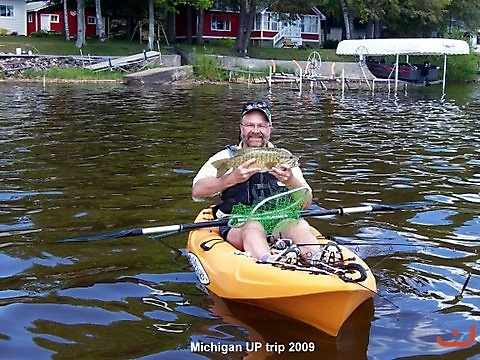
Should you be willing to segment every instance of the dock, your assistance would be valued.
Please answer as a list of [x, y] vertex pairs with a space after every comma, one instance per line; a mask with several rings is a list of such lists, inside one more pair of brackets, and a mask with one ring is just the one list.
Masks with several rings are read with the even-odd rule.
[[145, 51], [142, 53], [121, 57], [113, 57], [103, 61], [97, 63], [91, 64], [84, 66], [85, 69], [96, 71], [114, 70], [129, 71], [131, 67], [145, 66], [152, 63], [162, 64], [162, 57], [160, 52], [154, 51]]

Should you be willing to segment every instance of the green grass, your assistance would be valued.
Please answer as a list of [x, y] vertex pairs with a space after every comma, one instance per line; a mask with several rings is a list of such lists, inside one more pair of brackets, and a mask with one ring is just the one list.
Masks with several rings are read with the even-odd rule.
[[94, 80], [98, 81], [111, 80], [120, 81], [125, 73], [117, 72], [106, 71], [100, 72], [95, 72], [91, 70], [79, 68], [64, 68], [52, 67], [45, 71], [38, 71], [26, 70], [23, 76], [27, 79], [60, 79], [80, 81], [87, 80]]
[[[15, 53], [15, 48], [21, 48], [26, 52], [30, 51], [34, 54], [53, 55], [80, 55], [80, 51], [75, 45], [75, 39], [68, 41], [57, 35], [48, 34], [48, 36], [37, 37], [13, 36], [0, 36], [0, 53]], [[340, 61], [351, 62], [355, 60], [352, 56], [337, 56], [334, 49], [311, 48], [304, 50], [293, 48], [277, 48], [250, 46], [247, 53], [250, 58], [283, 60], [306, 60], [312, 51], [319, 51], [322, 61]], [[142, 52], [146, 47], [144, 43], [139, 43], [138, 40], [132, 41], [112, 39], [102, 44], [97, 38], [87, 39], [87, 45], [82, 48], [83, 55], [102, 56], [124, 56]], [[173, 45], [186, 51], [198, 54], [210, 54], [234, 56], [240, 55], [232, 47], [230, 42], [221, 43], [217, 45], [194, 45], [182, 43]], [[469, 65], [465, 75], [461, 63], [468, 63], [463, 59], [456, 59], [460, 64], [453, 66], [451, 70], [455, 69], [460, 75], [450, 73], [452, 79], [467, 77], [472, 77], [472, 71], [476, 72], [474, 62], [478, 62], [478, 54], [468, 61]], [[206, 73], [211, 72], [206, 77], [219, 77], [218, 70], [216, 65], [208, 62], [204, 59], [197, 60], [198, 69]], [[114, 80], [118, 76], [111, 72], [105, 72], [102, 74], [98, 73], [94, 75], [86, 73], [80, 75], [88, 78], [92, 77], [96, 79], [103, 77]], [[76, 78], [79, 74], [65, 72], [63, 76], [70, 78]], [[165, 55], [171, 52], [163, 44], [159, 50]], [[431, 58], [431, 64], [442, 59]]]
[[[0, 52], [7, 53], [14, 53], [16, 48], [20, 48], [27, 52], [31, 50], [33, 54], [56, 55], [79, 55], [80, 51], [75, 45], [75, 39], [68, 41], [64, 39], [59, 35], [50, 35], [46, 37], [4, 36], [0, 36]], [[318, 51], [323, 61], [353, 61], [353, 57], [343, 57], [335, 55], [335, 50], [329, 49], [312, 48], [305, 50], [290, 48], [276, 48], [249, 46], [248, 56], [252, 58], [284, 60], [306, 60], [312, 51]], [[87, 45], [82, 48], [83, 55], [89, 54], [93, 56], [120, 56], [129, 55], [141, 52], [145, 49], [146, 44], [142, 44], [137, 41], [117, 40], [109, 40], [103, 44], [96, 38], [87, 39]], [[175, 45], [186, 51], [209, 54], [238, 56], [238, 53], [233, 49], [229, 43], [218, 45], [195, 45], [180, 43]], [[162, 52], [169, 52], [164, 45], [160, 47]]]
[[[52, 55], [80, 55], [80, 51], [75, 45], [75, 39], [68, 41], [59, 36], [39, 37], [11, 36], [0, 36], [0, 52], [7, 53], [15, 53], [15, 48], [22, 48], [22, 50], [27, 52], [30, 50], [33, 54]], [[93, 56], [120, 56], [129, 55], [142, 52], [145, 46], [137, 41], [112, 40], [102, 43], [97, 39], [87, 39], [87, 45], [82, 48], [83, 55], [89, 54]]]
[[[353, 56], [337, 56], [334, 49], [309, 48], [305, 50], [293, 48], [275, 48], [250, 46], [247, 54], [250, 58], [284, 60], [306, 60], [312, 51], [316, 51], [320, 54], [322, 61], [345, 61], [349, 62], [354, 61]], [[177, 45], [180, 48], [186, 51], [229, 56], [240, 56], [231, 46], [213, 45], [195, 45], [182, 43]]]

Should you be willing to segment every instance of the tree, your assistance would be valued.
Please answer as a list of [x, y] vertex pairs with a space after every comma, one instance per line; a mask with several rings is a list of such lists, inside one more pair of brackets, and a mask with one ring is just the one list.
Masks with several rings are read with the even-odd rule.
[[77, 37], [76, 44], [75, 44], [77, 48], [81, 48], [82, 46], [86, 45], [85, 34], [85, 0], [77, 0]]
[[196, 30], [197, 36], [196, 40], [197, 44], [201, 45], [204, 43], [203, 36], [204, 15], [204, 9], [202, 6], [199, 10], [198, 8], [197, 17], [198, 19], [197, 24], [197, 28]]
[[63, 12], [64, 30], [64, 36], [66, 40], [70, 40], [69, 28], [68, 19], [68, 7], [67, 0], [63, 0]]
[[101, 0], [95, 0], [96, 16], [96, 23], [97, 35], [98, 35], [101, 42], [105, 42], [107, 39], [105, 31], [105, 27], [104, 25], [101, 7]]
[[240, 6], [239, 21], [236, 40], [234, 45], [234, 49], [241, 54], [246, 55], [247, 51], [248, 45], [253, 27], [253, 22], [255, 17], [256, 11], [256, 5], [254, 1], [250, 0], [240, 0], [239, 3]]
[[452, 0], [450, 4], [446, 8], [446, 14], [443, 20], [444, 29], [449, 33], [451, 33], [456, 30], [465, 32], [469, 36], [478, 35], [480, 24], [480, 0]]
[[152, 50], [153, 48], [155, 24], [154, 4], [154, 0], [149, 0], [148, 6], [149, 22], [149, 31], [147, 48], [148, 50]]

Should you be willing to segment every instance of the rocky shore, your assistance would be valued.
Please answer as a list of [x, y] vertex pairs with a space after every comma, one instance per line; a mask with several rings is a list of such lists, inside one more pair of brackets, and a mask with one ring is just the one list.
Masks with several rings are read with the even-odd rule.
[[7, 79], [12, 78], [19, 79], [26, 78], [25, 73], [33, 71], [44, 71], [52, 67], [63, 68], [82, 67], [86, 62], [86, 58], [70, 56], [33, 56], [29, 55], [21, 56], [22, 55], [12, 56], [5, 55], [0, 57], [0, 76]]

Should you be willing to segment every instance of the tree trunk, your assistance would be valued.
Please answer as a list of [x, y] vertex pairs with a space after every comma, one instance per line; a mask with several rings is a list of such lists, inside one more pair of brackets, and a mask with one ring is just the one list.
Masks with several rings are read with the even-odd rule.
[[171, 44], [176, 42], [175, 23], [175, 13], [171, 11], [170, 10], [167, 14], [166, 19], [166, 30], [165, 28], [166, 34], [166, 39], [168, 44]]
[[102, 15], [101, 6], [101, 0], [95, 0], [96, 14], [96, 23], [97, 35], [98, 35], [101, 42], [105, 42], [107, 39], [105, 31], [105, 28]]
[[192, 44], [192, 33], [193, 29], [192, 28], [192, 7], [188, 5], [186, 7], [186, 43], [191, 44]]
[[366, 29], [366, 37], [367, 39], [371, 39], [374, 38], [374, 30], [375, 24], [373, 20], [371, 19], [367, 22]]
[[81, 48], [82, 46], [86, 45], [85, 36], [85, 17], [84, 4], [84, 0], [77, 0], [77, 33], [76, 46], [77, 48]]
[[155, 35], [155, 8], [153, 5], [153, 0], [148, 0], [148, 40], [147, 49], [152, 51], [153, 47], [153, 39]]
[[382, 25], [382, 21], [380, 20], [375, 20], [374, 38], [381, 38]]
[[66, 40], [70, 40], [69, 28], [68, 17], [68, 7], [67, 0], [63, 0], [63, 13], [64, 31], [64, 35]]
[[203, 35], [204, 15], [204, 9], [202, 6], [198, 11], [197, 31], [196, 38], [196, 43], [200, 45], [203, 45], [204, 43]]
[[239, 21], [237, 31], [237, 35], [234, 46], [233, 47], [236, 51], [240, 51], [241, 49], [241, 45], [243, 41], [242, 39], [243, 37], [243, 30], [245, 26], [246, 12], [246, 0], [240, 0], [239, 3], [240, 10], [239, 15]]
[[134, 26], [134, 23], [133, 16], [129, 14], [126, 18], [126, 34], [125, 39], [129, 40], [132, 38], [132, 34]]
[[247, 53], [248, 46], [250, 39], [251, 33], [253, 28], [253, 24], [256, 13], [256, 6], [248, 0], [240, 0], [240, 7], [239, 24], [236, 41], [235, 40], [234, 49], [245, 56]]
[[347, 5], [347, 1], [345, 0], [341, 0], [341, 5], [344, 22], [345, 28], [345, 35], [346, 39], [351, 39], [352, 31], [351, 26], [351, 22], [349, 18], [349, 11]]
[[247, 15], [246, 19], [245, 30], [243, 35], [241, 52], [245, 55], [247, 54], [248, 50], [248, 46], [250, 41], [251, 33], [253, 29], [253, 25], [256, 13], [256, 7], [255, 5], [251, 5], [247, 11]]

